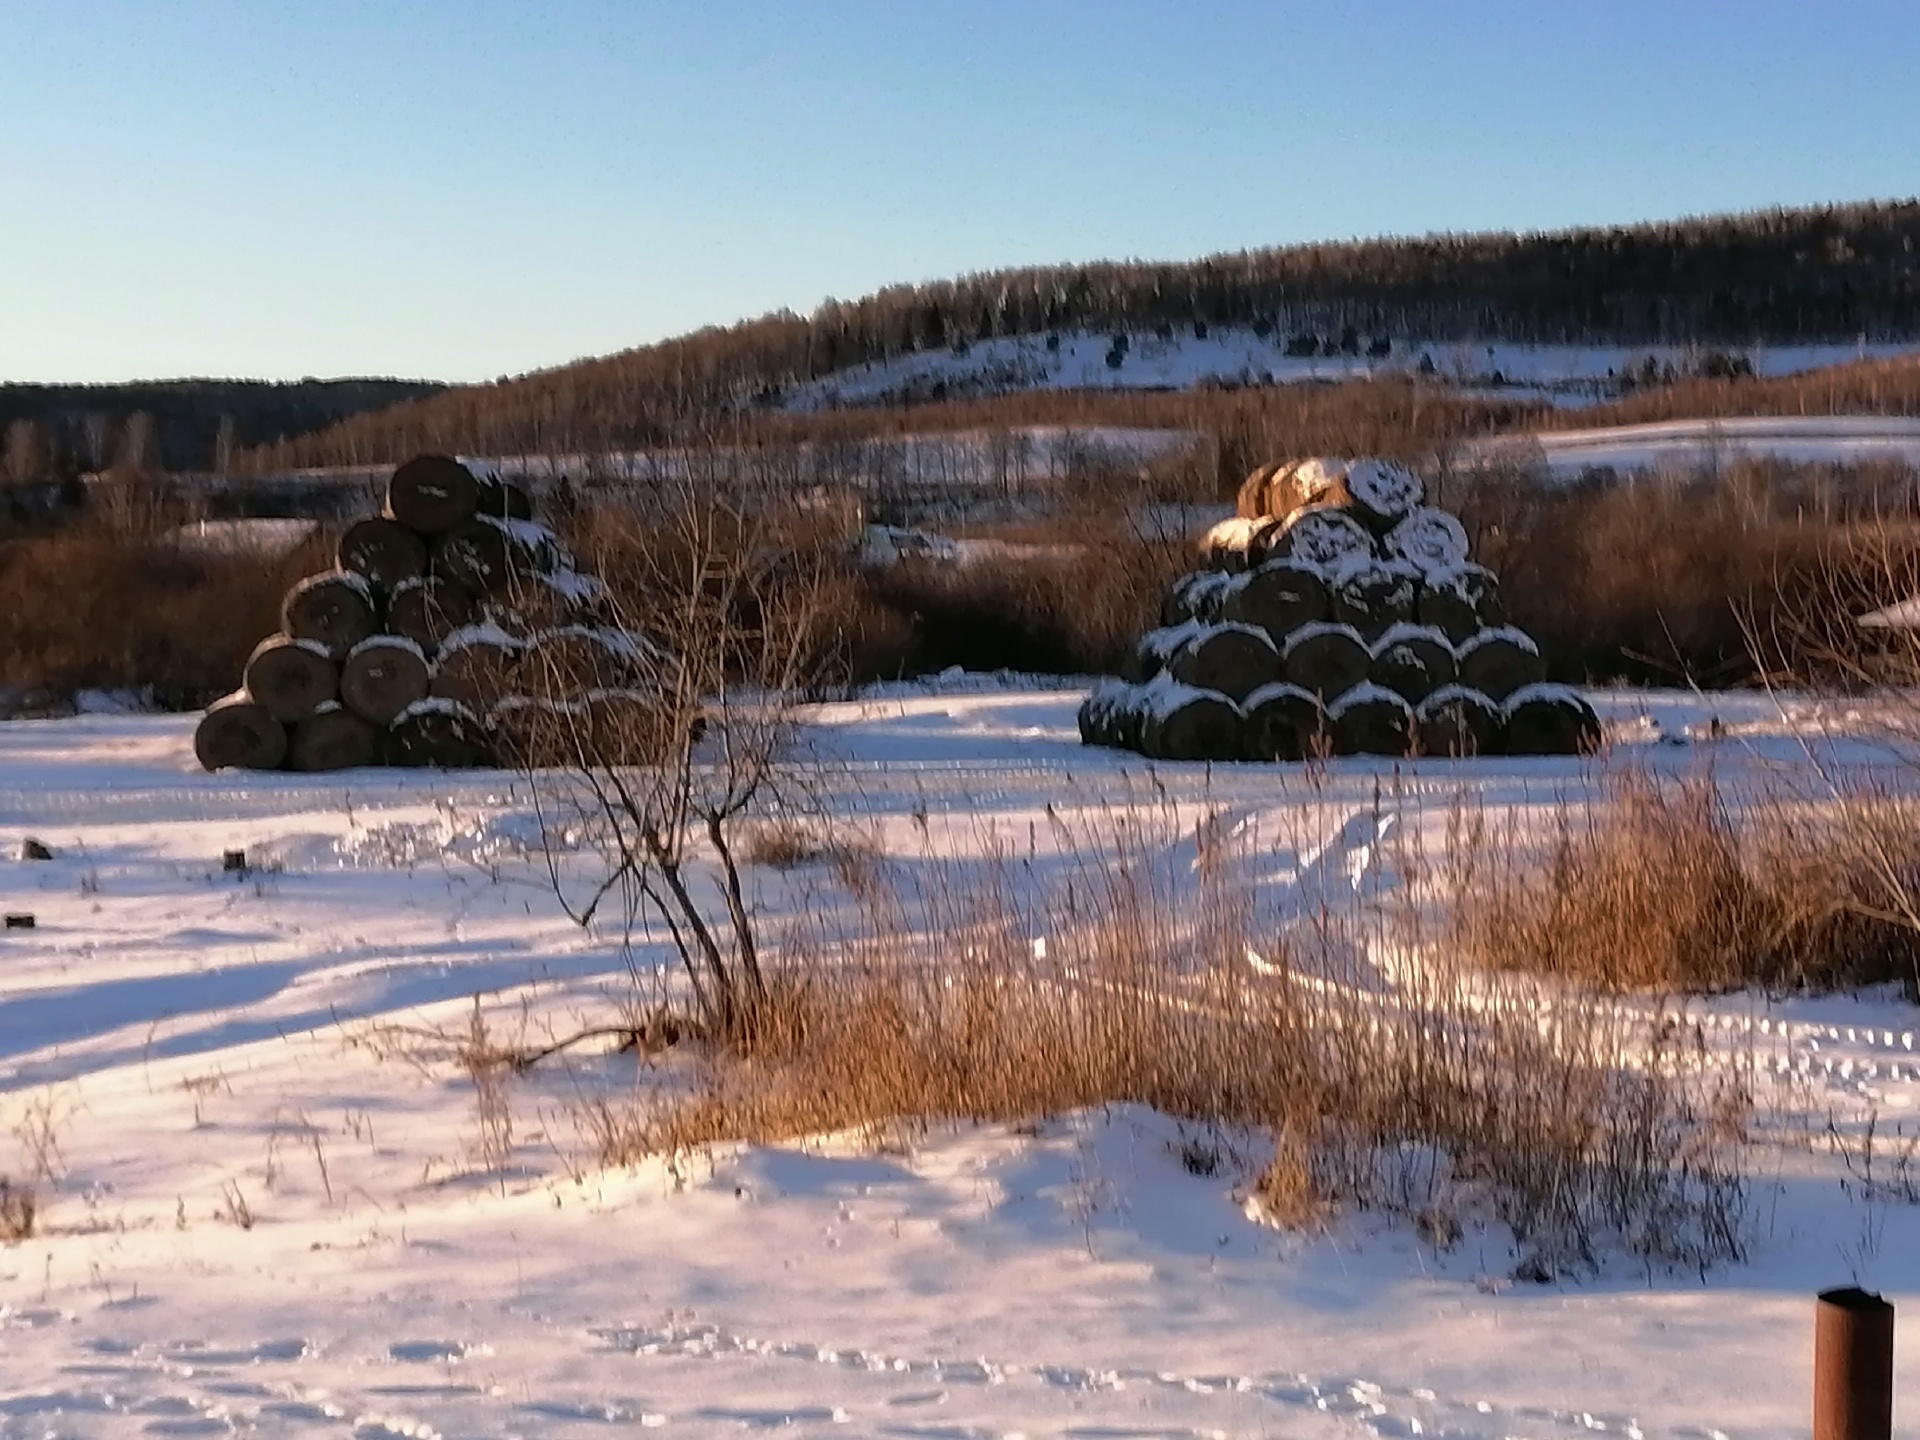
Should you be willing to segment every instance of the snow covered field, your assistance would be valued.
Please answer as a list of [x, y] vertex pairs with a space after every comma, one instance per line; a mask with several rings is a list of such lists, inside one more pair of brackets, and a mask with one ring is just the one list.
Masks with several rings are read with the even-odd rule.
[[1814, 416], [1806, 417], [1745, 417], [1674, 421], [1567, 431], [1546, 431], [1482, 442], [1477, 451], [1488, 456], [1509, 453], [1542, 461], [1555, 478], [1572, 478], [1589, 469], [1694, 471], [1711, 470], [1730, 461], [1761, 458], [1800, 464], [1860, 464], [1883, 461], [1920, 467], [1920, 420], [1898, 417], [1854, 416]]
[[[1748, 1210], [1750, 1263], [1700, 1276], [1615, 1263], [1584, 1283], [1516, 1284], [1512, 1236], [1478, 1225], [1444, 1253], [1380, 1216], [1353, 1215], [1311, 1233], [1280, 1232], [1249, 1218], [1236, 1169], [1190, 1174], [1175, 1123], [1131, 1108], [929, 1135], [880, 1150], [829, 1140], [597, 1171], [580, 1097], [633, 1081], [632, 1057], [582, 1057], [511, 1082], [511, 1140], [485, 1124], [450, 1044], [483, 992], [491, 1025], [533, 1038], [602, 1014], [633, 986], [616, 937], [568, 924], [547, 889], [526, 785], [508, 774], [203, 775], [193, 768], [190, 717], [90, 716], [0, 726], [0, 909], [35, 913], [38, 928], [0, 933], [0, 1175], [52, 1174], [38, 1236], [0, 1249], [0, 1436], [183, 1434], [598, 1436], [636, 1431], [917, 1436], [1172, 1435], [1782, 1437], [1806, 1431], [1813, 1291], [1857, 1278], [1906, 1306], [1920, 1293], [1920, 1208], [1864, 1198], [1858, 1177], [1816, 1149], [1763, 1149]], [[1458, 796], [1529, 812], [1587, 792], [1594, 768], [1571, 760], [1402, 765], [1396, 805], [1392, 766], [1343, 760], [1311, 783], [1294, 767], [1162, 766], [1078, 745], [1072, 689], [954, 675], [818, 710], [811, 735], [836, 762], [836, 807], [889, 857], [1045, 840], [1051, 815], [1094, 815], [1127, 799], [1273, 824], [1267, 900], [1278, 915], [1394, 883], [1380, 861], [1392, 826], [1437, 830]], [[1743, 994], [1692, 1007], [1699, 1040], [1786, 1080], [1810, 1124], [1913, 1126], [1920, 1087], [1914, 1010], [1894, 997], [1767, 999]], [[1760, 783], [1795, 774], [1847, 715], [1763, 697], [1599, 694], [1618, 759]], [[760, 871], [761, 901], [776, 916], [818, 904], [825, 876]], [[53, 861], [14, 862], [27, 834], [54, 847]], [[257, 868], [225, 875], [220, 853], [242, 846]], [[1920, 1337], [1901, 1337], [1900, 1377], [1914, 1377]], [[1843, 764], [1877, 764], [1872, 746], [1842, 742]]]

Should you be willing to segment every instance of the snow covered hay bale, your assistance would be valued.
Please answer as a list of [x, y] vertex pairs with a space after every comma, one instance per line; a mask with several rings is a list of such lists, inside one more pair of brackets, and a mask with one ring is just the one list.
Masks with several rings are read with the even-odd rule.
[[1469, 562], [1470, 544], [1465, 528], [1455, 516], [1443, 510], [1422, 506], [1413, 510], [1390, 529], [1383, 540], [1383, 548], [1388, 556], [1412, 565], [1421, 573], [1453, 571]]
[[1454, 644], [1459, 645], [1488, 625], [1499, 625], [1505, 616], [1494, 574], [1479, 565], [1469, 563], [1440, 569], [1424, 570], [1415, 599], [1414, 617], [1418, 623], [1442, 630]]
[[449, 634], [432, 664], [428, 695], [454, 701], [477, 716], [487, 713], [497, 701], [518, 690], [518, 670], [524, 646], [495, 625], [474, 625]]
[[1236, 573], [1247, 568], [1250, 550], [1254, 547], [1259, 537], [1276, 523], [1266, 518], [1249, 519], [1234, 517], [1219, 522], [1210, 528], [1201, 539], [1199, 549], [1202, 562], [1216, 570]]
[[1330, 622], [1320, 622], [1300, 627], [1289, 636], [1282, 657], [1284, 679], [1304, 690], [1329, 700], [1365, 681], [1373, 660], [1367, 643], [1354, 627]]
[[1300, 626], [1329, 618], [1328, 587], [1318, 571], [1289, 560], [1271, 560], [1257, 567], [1225, 589], [1220, 607], [1221, 618], [1259, 627], [1278, 645], [1284, 644], [1286, 637]]
[[556, 534], [537, 523], [479, 516], [440, 536], [433, 546], [431, 562], [433, 572], [478, 596], [505, 596], [519, 578], [536, 574], [549, 574], [572, 568], [571, 559]]
[[1082, 702], [1077, 717], [1083, 743], [1117, 749], [1138, 750], [1141, 745], [1146, 706], [1142, 687], [1106, 679]]
[[1568, 686], [1539, 683], [1519, 688], [1508, 697], [1504, 706], [1505, 741], [1508, 752], [1515, 755], [1575, 755], [1597, 751], [1603, 739], [1598, 716], [1584, 698]]
[[196, 728], [194, 740], [196, 758], [208, 772], [231, 768], [266, 770], [278, 769], [286, 758], [288, 741], [285, 725], [243, 691], [226, 696], [210, 705]]
[[381, 729], [337, 702], [329, 701], [292, 727], [287, 757], [290, 768], [302, 771], [334, 771], [377, 764], [381, 756]]
[[1266, 632], [1249, 625], [1225, 622], [1215, 626], [1200, 628], [1167, 660], [1167, 672], [1177, 681], [1197, 689], [1218, 692], [1237, 702], [1261, 686], [1282, 678], [1279, 652]]
[[1402, 697], [1379, 686], [1364, 683], [1349, 690], [1327, 705], [1327, 719], [1334, 753], [1342, 755], [1366, 754], [1388, 756], [1405, 756], [1410, 750], [1413, 711]]
[[375, 635], [355, 646], [341, 666], [339, 686], [341, 702], [351, 711], [377, 727], [385, 727], [408, 706], [428, 696], [431, 672], [424, 650], [412, 640], [399, 635]]
[[296, 583], [285, 596], [281, 614], [283, 631], [295, 639], [314, 641], [325, 647], [336, 658], [343, 657], [353, 646], [379, 630], [379, 615], [372, 589], [365, 578], [351, 571], [339, 570], [310, 576]]
[[1503, 702], [1516, 691], [1544, 680], [1545, 670], [1535, 642], [1523, 631], [1511, 625], [1484, 629], [1457, 646], [1458, 663], [1457, 672], [1460, 683], [1481, 692], [1496, 701]]
[[1214, 570], [1202, 570], [1190, 573], [1176, 580], [1169, 589], [1161, 610], [1162, 627], [1178, 626], [1192, 619], [1212, 624], [1222, 618], [1221, 610], [1224, 597], [1233, 584], [1233, 577]]
[[386, 513], [412, 531], [429, 536], [442, 534], [466, 523], [475, 515], [479, 501], [479, 483], [467, 467], [449, 456], [422, 454], [399, 466], [388, 482]]
[[1393, 627], [1413, 620], [1418, 587], [1418, 573], [1402, 562], [1355, 559], [1340, 567], [1328, 582], [1329, 618], [1336, 623], [1351, 625], [1370, 641]]
[[1425, 502], [1425, 483], [1412, 469], [1383, 459], [1369, 458], [1355, 461], [1347, 467], [1344, 477], [1344, 488], [1356, 513], [1375, 531], [1384, 534]]
[[1446, 758], [1469, 758], [1500, 753], [1504, 721], [1500, 707], [1480, 692], [1458, 685], [1450, 685], [1437, 690], [1420, 702], [1415, 712], [1415, 737], [1419, 754]]
[[1454, 683], [1457, 667], [1455, 651], [1443, 632], [1433, 628], [1402, 623], [1391, 626], [1373, 644], [1369, 680], [1400, 695], [1411, 703], [1418, 704], [1434, 691]]
[[430, 576], [400, 582], [390, 596], [387, 609], [388, 625], [393, 634], [409, 639], [431, 658], [450, 634], [479, 620], [479, 611], [471, 596], [452, 581]]
[[449, 698], [431, 696], [403, 710], [387, 732], [385, 747], [387, 761], [394, 765], [455, 769], [472, 768], [490, 763], [492, 754], [486, 729], [471, 709]]
[[1192, 687], [1165, 676], [1140, 690], [1138, 701], [1141, 712], [1139, 750], [1150, 758], [1172, 761], [1222, 761], [1241, 759], [1245, 755], [1243, 717], [1238, 707], [1225, 695]]
[[1373, 540], [1367, 529], [1346, 510], [1327, 505], [1312, 505], [1292, 513], [1267, 548], [1272, 558], [1285, 558], [1332, 573], [1352, 561], [1373, 555]]
[[517, 673], [523, 692], [544, 698], [561, 699], [593, 692], [624, 689], [640, 683], [652, 654], [650, 648], [622, 629], [602, 626], [572, 625], [534, 632], [520, 656]]
[[424, 575], [428, 561], [427, 545], [416, 532], [388, 517], [377, 516], [358, 521], [344, 533], [335, 551], [339, 569], [359, 574], [377, 593], [390, 593], [398, 584]]
[[568, 569], [551, 574], [514, 575], [504, 593], [487, 601], [486, 612], [505, 629], [525, 635], [570, 625], [606, 623], [613, 614], [611, 596], [599, 578]]
[[278, 633], [260, 642], [251, 653], [244, 670], [244, 688], [249, 697], [273, 718], [284, 723], [294, 722], [314, 712], [319, 706], [337, 697], [338, 669], [327, 647], [318, 641], [297, 639]]
[[1121, 665], [1120, 679], [1133, 684], [1145, 683], [1167, 669], [1174, 655], [1190, 641], [1205, 633], [1210, 627], [1209, 623], [1189, 619], [1184, 623], [1161, 627], [1145, 632], [1138, 638]]
[[482, 474], [477, 476], [476, 514], [503, 520], [530, 521], [535, 516], [532, 498], [525, 489], [494, 474]]
[[1249, 759], [1297, 761], [1325, 751], [1326, 715], [1317, 697], [1298, 686], [1282, 681], [1259, 688], [1243, 704], [1244, 721], [1243, 742]]

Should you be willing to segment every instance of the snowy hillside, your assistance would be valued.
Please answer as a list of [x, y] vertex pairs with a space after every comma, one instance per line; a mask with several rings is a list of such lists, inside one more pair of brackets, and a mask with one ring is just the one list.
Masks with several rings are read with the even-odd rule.
[[1557, 478], [1572, 478], [1587, 470], [1710, 470], [1730, 461], [1761, 458], [1793, 463], [1856, 464], [1884, 462], [1920, 467], [1920, 419], [1870, 416], [1812, 416], [1804, 417], [1747, 417], [1674, 421], [1567, 431], [1543, 431], [1484, 442], [1472, 453], [1540, 462]]

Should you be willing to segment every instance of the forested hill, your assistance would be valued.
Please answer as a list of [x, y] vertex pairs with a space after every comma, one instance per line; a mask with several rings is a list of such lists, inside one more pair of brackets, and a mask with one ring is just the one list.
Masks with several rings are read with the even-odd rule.
[[1920, 338], [1920, 202], [1907, 200], [1529, 234], [1446, 235], [1273, 248], [1176, 263], [1120, 262], [1018, 269], [884, 289], [860, 301], [827, 301], [809, 317], [782, 313], [488, 386], [466, 388], [353, 421], [273, 453], [274, 462], [375, 460], [423, 445], [503, 451], [646, 442], [667, 435], [675, 421], [722, 407], [773, 403], [796, 385], [869, 362], [1016, 335], [1084, 331], [1144, 334], [1184, 327], [1245, 327], [1261, 335], [1348, 334], [1436, 342], [1494, 339], [1534, 343], [1737, 345]]
[[24, 480], [70, 475], [126, 461], [171, 470], [209, 469], [247, 449], [314, 431], [368, 411], [439, 393], [447, 387], [431, 382], [382, 379], [305, 380], [291, 383], [193, 379], [106, 385], [0, 384], [0, 477]]

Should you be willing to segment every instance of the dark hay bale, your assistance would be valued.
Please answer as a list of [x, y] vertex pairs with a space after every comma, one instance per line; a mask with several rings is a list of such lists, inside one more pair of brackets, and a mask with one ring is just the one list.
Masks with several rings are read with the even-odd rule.
[[527, 696], [506, 697], [495, 707], [488, 720], [494, 753], [500, 763], [523, 769], [570, 768], [576, 769], [660, 763], [684, 737], [676, 737], [674, 717], [658, 701], [639, 691], [595, 691], [569, 701], [549, 701]]
[[388, 485], [387, 514], [410, 529], [426, 536], [445, 534], [473, 519], [479, 502], [479, 485], [471, 471], [448, 455], [424, 455], [413, 458], [396, 469]]
[[1225, 695], [1177, 685], [1153, 687], [1145, 697], [1139, 749], [1153, 759], [1173, 761], [1222, 761], [1240, 759], [1245, 755], [1244, 721], [1240, 711]]
[[1302, 627], [1289, 636], [1283, 654], [1284, 678], [1301, 689], [1329, 700], [1365, 681], [1371, 666], [1371, 654], [1363, 637], [1351, 626], [1322, 622]]
[[1501, 703], [1522, 687], [1540, 683], [1545, 677], [1544, 665], [1532, 639], [1516, 627], [1497, 627], [1483, 630], [1457, 647], [1459, 682]]
[[1145, 704], [1142, 687], [1109, 680], [1101, 682], [1081, 705], [1078, 717], [1083, 743], [1117, 749], [1139, 750], [1145, 717]]
[[1275, 473], [1284, 467], [1278, 462], [1272, 462], [1258, 467], [1250, 473], [1237, 492], [1236, 503], [1236, 513], [1240, 518], [1253, 519], [1268, 515], [1268, 485]]
[[1447, 512], [1422, 505], [1405, 516], [1385, 536], [1382, 547], [1390, 557], [1406, 562], [1422, 573], [1452, 571], [1469, 564], [1469, 537], [1458, 519]]
[[534, 523], [478, 517], [441, 536], [433, 546], [431, 562], [433, 573], [461, 586], [476, 596], [508, 597], [521, 577], [540, 574], [552, 575], [573, 568], [564, 547], [552, 532]]
[[1221, 608], [1221, 618], [1259, 627], [1278, 645], [1284, 644], [1286, 637], [1301, 626], [1330, 618], [1327, 584], [1316, 571], [1286, 559], [1267, 562], [1253, 570], [1226, 592]]
[[368, 638], [352, 650], [341, 667], [339, 685], [341, 699], [347, 709], [378, 727], [385, 727], [406, 708], [429, 695], [430, 671], [424, 651], [414, 642], [402, 636], [382, 635]]
[[567, 569], [556, 574], [514, 575], [502, 595], [485, 603], [486, 614], [510, 632], [524, 634], [582, 623], [606, 623], [614, 613], [610, 593], [598, 578]]
[[570, 626], [535, 633], [522, 653], [517, 671], [522, 693], [550, 700], [570, 699], [587, 692], [624, 690], [641, 682], [652, 656], [650, 650], [624, 631], [607, 627]]
[[1482, 693], [1456, 684], [1438, 689], [1418, 705], [1415, 714], [1415, 736], [1420, 754], [1448, 758], [1470, 758], [1501, 753], [1502, 745], [1503, 719], [1500, 707]]
[[1384, 634], [1391, 627], [1413, 621], [1418, 587], [1418, 574], [1400, 562], [1352, 562], [1328, 583], [1329, 617], [1335, 623], [1351, 625], [1370, 641]]
[[1173, 656], [1191, 640], [1204, 633], [1208, 627], [1196, 620], [1148, 631], [1137, 639], [1121, 666], [1120, 679], [1132, 684], [1144, 683], [1166, 670]]
[[532, 498], [521, 486], [497, 477], [485, 476], [477, 480], [476, 514], [506, 520], [531, 521], [534, 513]]
[[1386, 631], [1372, 646], [1371, 682], [1396, 693], [1416, 705], [1436, 690], [1452, 684], [1457, 672], [1455, 651], [1442, 632], [1434, 628], [1399, 624]]
[[471, 710], [449, 699], [431, 697], [404, 710], [388, 730], [385, 745], [388, 763], [399, 766], [445, 768], [470, 768], [491, 763], [492, 753], [487, 732]]
[[336, 549], [337, 563], [341, 569], [360, 575], [378, 592], [389, 593], [402, 582], [422, 576], [428, 565], [428, 547], [417, 533], [386, 516], [360, 520], [347, 530]]
[[1218, 692], [1237, 702], [1260, 687], [1282, 677], [1279, 653], [1267, 633], [1250, 626], [1225, 623], [1198, 631], [1167, 660], [1167, 671], [1179, 682], [1197, 689]]
[[1509, 696], [1504, 707], [1505, 737], [1508, 752], [1515, 755], [1574, 755], [1594, 753], [1602, 744], [1602, 729], [1596, 712], [1574, 689], [1560, 685], [1538, 683], [1523, 687]]
[[318, 642], [337, 658], [379, 629], [379, 616], [371, 588], [365, 579], [350, 571], [336, 571], [308, 577], [290, 588], [282, 607], [282, 629], [293, 638]]
[[485, 715], [501, 698], [518, 692], [518, 670], [523, 647], [499, 630], [474, 627], [450, 634], [433, 663], [429, 684], [429, 695], [455, 702], [475, 715]]
[[1491, 572], [1478, 565], [1467, 564], [1446, 569], [1424, 571], [1415, 602], [1414, 618], [1420, 624], [1439, 628], [1457, 646], [1487, 626], [1501, 623], [1503, 612], [1496, 581]]
[[315, 641], [300, 641], [285, 635], [274, 635], [260, 642], [251, 654], [244, 669], [244, 684], [247, 694], [272, 717], [284, 723], [295, 722], [314, 712], [319, 706], [337, 698], [338, 668], [325, 646]]
[[302, 771], [334, 771], [378, 764], [381, 751], [381, 729], [337, 703], [330, 702], [292, 727], [288, 750], [288, 767]]
[[1245, 741], [1250, 758], [1295, 762], [1321, 752], [1326, 728], [1325, 712], [1316, 696], [1295, 685], [1281, 682], [1265, 686], [1251, 694], [1242, 707], [1245, 715]]
[[1212, 624], [1220, 619], [1222, 602], [1233, 582], [1231, 577], [1216, 571], [1202, 570], [1187, 574], [1174, 582], [1170, 588], [1161, 610], [1162, 627], [1178, 626], [1192, 619]]
[[288, 738], [285, 725], [243, 691], [213, 702], [197, 726], [194, 741], [196, 758], [208, 772], [231, 768], [262, 770], [278, 769], [287, 758]]
[[1326, 710], [1334, 753], [1342, 755], [1366, 754], [1388, 756], [1402, 756], [1410, 753], [1413, 711], [1402, 697], [1377, 686], [1363, 683], [1331, 702]]
[[1347, 468], [1344, 485], [1356, 512], [1375, 532], [1384, 533], [1422, 504], [1425, 498], [1425, 484], [1419, 475], [1407, 468], [1389, 461], [1369, 458], [1356, 461]]
[[479, 618], [478, 607], [468, 593], [450, 581], [428, 576], [401, 583], [390, 597], [387, 614], [388, 626], [393, 633], [411, 640], [430, 658], [448, 635], [475, 622]]
[[1308, 566], [1332, 572], [1357, 559], [1373, 555], [1373, 540], [1367, 529], [1348, 511], [1328, 505], [1312, 505], [1296, 511], [1285, 520], [1281, 532], [1268, 542], [1267, 552], [1273, 558], [1287, 558]]

